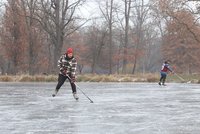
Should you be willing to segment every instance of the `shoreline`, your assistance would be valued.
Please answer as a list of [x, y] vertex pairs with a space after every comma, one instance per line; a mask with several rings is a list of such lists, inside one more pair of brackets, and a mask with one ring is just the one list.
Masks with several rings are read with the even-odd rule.
[[[106, 75], [87, 74], [79, 75], [77, 75], [76, 80], [78, 82], [144, 82], [151, 83], [158, 82], [160, 78], [160, 75], [156, 73], [155, 74], [151, 73], [153, 74], [141, 74], [129, 75], [131, 74], [123, 75], [118, 74]], [[27, 75], [0, 75], [0, 82], [57, 82], [57, 80], [58, 76], [56, 75], [33, 75], [35, 76]], [[170, 74], [167, 77], [167, 82], [183, 83], [188, 82], [198, 84], [200, 84], [200, 75], [180, 75], [186, 80], [184, 81], [180, 80], [179, 78], [174, 75]]]

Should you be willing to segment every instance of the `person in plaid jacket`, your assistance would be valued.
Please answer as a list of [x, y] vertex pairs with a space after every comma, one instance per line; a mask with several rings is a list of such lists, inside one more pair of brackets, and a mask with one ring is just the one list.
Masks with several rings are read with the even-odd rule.
[[74, 82], [75, 82], [75, 77], [77, 65], [77, 62], [73, 55], [73, 50], [72, 48], [68, 48], [66, 51], [66, 53], [62, 55], [58, 61], [58, 66], [60, 70], [58, 78], [58, 82], [55, 90], [55, 93], [51, 95], [54, 97], [56, 96], [60, 88], [64, 83], [66, 79], [68, 79], [71, 85], [73, 96], [77, 101], [78, 99], [78, 98], [76, 90], [76, 86]]

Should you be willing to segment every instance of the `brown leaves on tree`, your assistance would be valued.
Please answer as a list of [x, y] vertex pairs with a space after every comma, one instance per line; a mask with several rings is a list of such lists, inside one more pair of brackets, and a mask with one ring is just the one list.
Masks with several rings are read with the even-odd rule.
[[[195, 19], [192, 14], [184, 10], [180, 10], [182, 11], [178, 11], [173, 14], [173, 19], [167, 23], [166, 31], [167, 29], [167, 31], [164, 37], [163, 48], [163, 54], [166, 59], [171, 59], [176, 66], [179, 67], [179, 72], [186, 72], [191, 73], [199, 70], [198, 66], [200, 65], [200, 61], [198, 57], [200, 56], [200, 46], [199, 48], [200, 42], [197, 40], [200, 40], [199, 36], [197, 39], [198, 32], [199, 33], [200, 32], [200, 28], [199, 26], [195, 24]], [[193, 35], [195, 34], [196, 36]]]

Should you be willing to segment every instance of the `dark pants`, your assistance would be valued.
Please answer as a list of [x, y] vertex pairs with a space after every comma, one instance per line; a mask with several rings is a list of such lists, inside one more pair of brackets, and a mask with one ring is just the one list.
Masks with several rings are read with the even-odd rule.
[[161, 72], [161, 76], [160, 81], [161, 82], [164, 84], [167, 76], [167, 73], [165, 72]]
[[56, 89], [58, 92], [60, 88], [64, 83], [66, 79], [68, 79], [71, 85], [72, 91], [74, 93], [76, 93], [76, 86], [72, 81], [71, 83], [71, 79], [66, 76], [65, 76], [61, 74], [59, 74], [58, 79], [58, 83], [56, 87]]

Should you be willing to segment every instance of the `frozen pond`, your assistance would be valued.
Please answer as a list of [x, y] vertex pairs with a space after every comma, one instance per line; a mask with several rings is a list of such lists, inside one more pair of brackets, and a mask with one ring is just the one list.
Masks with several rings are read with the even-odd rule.
[[95, 103], [91, 103], [81, 92], [77, 92], [80, 98], [78, 102], [74, 100], [68, 83], [65, 83], [58, 94], [54, 99], [51, 95], [57, 83], [0, 83], [0, 133], [3, 134], [200, 134], [200, 85], [192, 84], [170, 83], [165, 87], [161, 87], [156, 83], [76, 83]]

